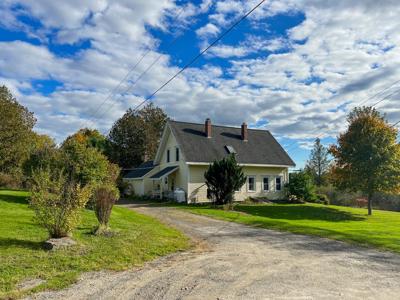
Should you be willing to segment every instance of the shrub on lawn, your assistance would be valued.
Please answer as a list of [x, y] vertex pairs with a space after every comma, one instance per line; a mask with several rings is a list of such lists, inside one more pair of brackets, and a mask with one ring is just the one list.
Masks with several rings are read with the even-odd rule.
[[305, 202], [304, 200], [300, 199], [295, 195], [288, 195], [287, 200], [289, 203], [294, 204], [304, 204]]
[[42, 169], [32, 173], [32, 183], [30, 205], [35, 213], [35, 220], [42, 226], [46, 228], [52, 238], [58, 238], [70, 236], [73, 230], [79, 222], [80, 212], [87, 202], [91, 193], [91, 188], [88, 186], [82, 187], [69, 179], [64, 175], [62, 171], [52, 172], [48, 169]]
[[95, 205], [95, 213], [97, 218], [99, 222], [99, 225], [94, 234], [103, 234], [108, 232], [109, 228], [108, 226], [110, 217], [114, 203], [119, 199], [119, 193], [118, 189], [114, 186], [110, 185], [108, 185], [97, 188], [94, 193]]
[[233, 200], [234, 191], [239, 189], [246, 183], [246, 178], [241, 167], [237, 163], [236, 159], [234, 155], [231, 155], [219, 161], [214, 161], [209, 167], [204, 176], [206, 181], [207, 189], [207, 197], [217, 205], [221, 205], [231, 203]]
[[292, 195], [296, 196], [300, 200], [313, 202], [316, 200], [315, 187], [312, 179], [310, 175], [304, 172], [300, 172], [296, 173], [290, 173], [289, 183], [285, 185], [286, 192], [288, 196]]
[[316, 198], [315, 203], [323, 204], [327, 205], [331, 204], [330, 203], [328, 196], [324, 194], [316, 194]]

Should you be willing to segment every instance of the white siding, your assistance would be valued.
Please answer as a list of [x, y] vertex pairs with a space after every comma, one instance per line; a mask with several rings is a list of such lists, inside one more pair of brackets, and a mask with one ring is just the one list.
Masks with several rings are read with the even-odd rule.
[[[255, 176], [255, 191], [248, 191], [248, 182], [239, 191], [235, 193], [235, 201], [242, 201], [249, 197], [264, 197], [271, 200], [283, 198], [284, 195], [283, 188], [288, 179], [288, 168], [276, 167], [244, 167], [243, 168], [245, 176]], [[189, 165], [190, 175], [188, 198], [188, 202], [193, 203], [208, 202], [207, 195], [207, 187], [205, 184], [204, 174], [208, 167], [204, 165]], [[282, 178], [282, 191], [276, 191], [275, 184], [275, 178], [279, 176]], [[269, 191], [263, 191], [263, 179], [266, 175], [270, 178], [269, 185]]]
[[[178, 170], [169, 176], [169, 180], [168, 185], [163, 184], [163, 191], [172, 189], [171, 185], [172, 180], [175, 180], [174, 187], [177, 188], [181, 188], [185, 191], [187, 195], [188, 191], [188, 166], [186, 165], [184, 156], [181, 149], [179, 147], [175, 138], [168, 129], [166, 137], [168, 141], [165, 143], [165, 147], [162, 151], [160, 156], [159, 169], [160, 170], [168, 166], [179, 166]], [[175, 153], [177, 146], [180, 150], [179, 161], [176, 161], [176, 157]], [[168, 148], [170, 151], [170, 162], [167, 162], [167, 152]]]

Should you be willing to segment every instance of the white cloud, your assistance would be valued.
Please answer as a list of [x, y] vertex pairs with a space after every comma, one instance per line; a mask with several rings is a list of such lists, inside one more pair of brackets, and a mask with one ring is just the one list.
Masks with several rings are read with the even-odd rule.
[[196, 30], [196, 34], [202, 39], [215, 36], [220, 32], [220, 29], [213, 24], [212, 23], [208, 23], [208, 24]]
[[[333, 137], [344, 128], [346, 112], [360, 102], [396, 80], [400, 74], [400, 37], [398, 33], [398, 18], [400, 7], [393, 1], [294, 1], [268, 1], [251, 18], [252, 25], [258, 22], [268, 23], [268, 17], [281, 13], [305, 12], [305, 21], [289, 31], [287, 39], [277, 36], [266, 40], [258, 36], [249, 35], [235, 45], [219, 44], [211, 50], [207, 57], [226, 58], [230, 66], [223, 68], [212, 64], [190, 68], [159, 93], [153, 100], [167, 111], [172, 118], [201, 122], [209, 116], [216, 123], [238, 125], [245, 120], [249, 123], [267, 119], [269, 130], [280, 136], [307, 140], [321, 133]], [[198, 14], [210, 12], [207, 24], [196, 32], [202, 45], [258, 1], [204, 1], [197, 6], [185, 4], [184, 9], [173, 1], [130, 0], [108, 1], [72, 1], [58, 5], [43, 1], [18, 1], [22, 8], [17, 11], [17, 15], [28, 15], [40, 19], [44, 25], [43, 32], [32, 33], [54, 39], [48, 32], [56, 34], [54, 42], [71, 44], [90, 39], [91, 47], [70, 56], [60, 57], [50, 51], [45, 41], [39, 46], [25, 42], [0, 42], [0, 81], [10, 86], [21, 101], [38, 115], [38, 128], [41, 132], [50, 133], [59, 140], [84, 125], [94, 125], [105, 131], [129, 107], [134, 106], [163, 83], [179, 69], [166, 54], [136, 86], [106, 102], [93, 119], [88, 119], [118, 83], [147, 50], [151, 51], [119, 90], [123, 91], [160, 55], [157, 49], [158, 41], [148, 33], [148, 26], [157, 27], [167, 32], [176, 25], [171, 19], [179, 17], [185, 26]], [[33, 28], [27, 28], [16, 19], [16, 15], [8, 9], [16, 3], [6, 0], [0, 6], [0, 11], [5, 17], [0, 21], [2, 25], [30, 32]], [[379, 105], [390, 121], [400, 120], [399, 95], [395, 93]], [[59, 80], [63, 85], [47, 95], [34, 92], [30, 79]], [[248, 59], [249, 54], [260, 54], [255, 58]], [[378, 99], [372, 99], [365, 104], [373, 104]], [[265, 33], [267, 37], [269, 28], [263, 26]], [[395, 92], [399, 85], [390, 90]], [[335, 109], [343, 104], [343, 109]]]

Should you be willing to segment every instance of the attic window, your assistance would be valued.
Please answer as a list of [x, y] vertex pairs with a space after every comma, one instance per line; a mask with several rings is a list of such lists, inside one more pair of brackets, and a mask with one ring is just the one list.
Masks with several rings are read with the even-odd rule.
[[234, 150], [233, 146], [227, 145], [225, 147], [228, 153], [231, 154], [235, 154], [237, 153], [235, 149]]

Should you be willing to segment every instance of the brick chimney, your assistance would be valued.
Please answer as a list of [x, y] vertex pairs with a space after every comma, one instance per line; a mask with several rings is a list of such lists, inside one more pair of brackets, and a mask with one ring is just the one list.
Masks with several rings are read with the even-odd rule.
[[241, 137], [243, 141], [248, 141], [248, 132], [247, 125], [244, 121], [243, 124], [241, 126]]
[[212, 137], [211, 128], [211, 122], [210, 118], [207, 118], [205, 122], [205, 134], [207, 138], [211, 138]]

